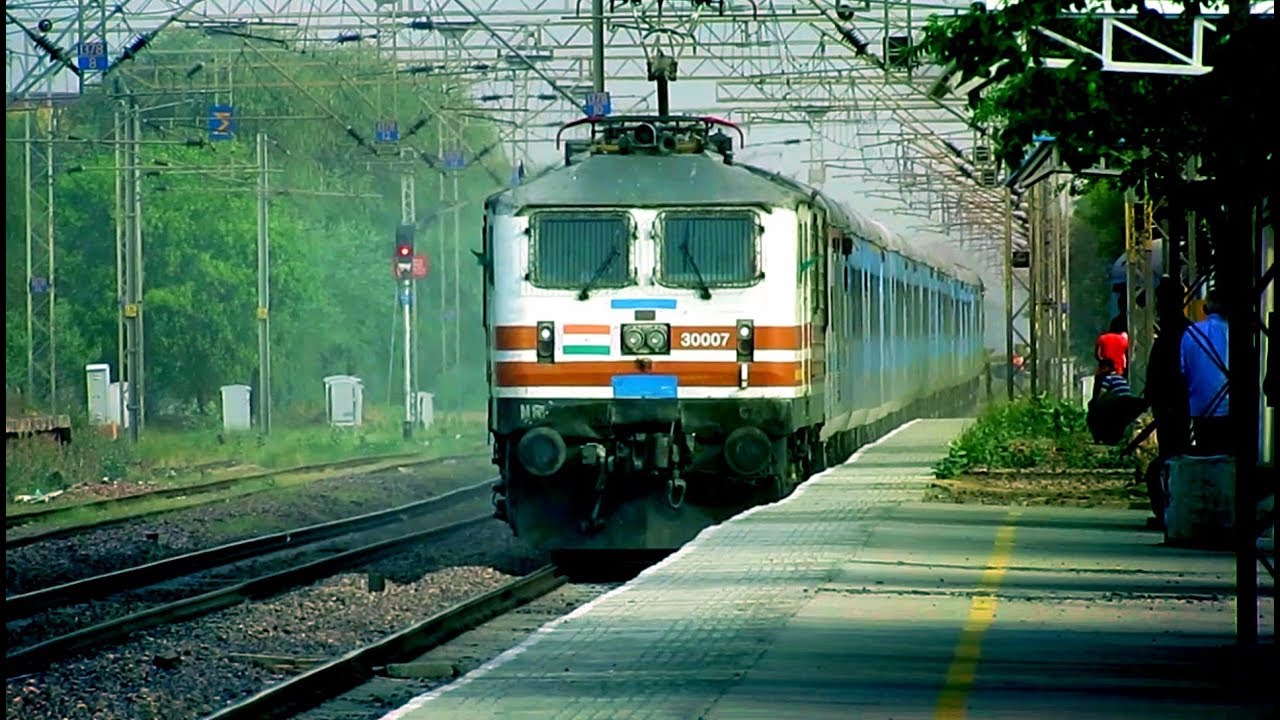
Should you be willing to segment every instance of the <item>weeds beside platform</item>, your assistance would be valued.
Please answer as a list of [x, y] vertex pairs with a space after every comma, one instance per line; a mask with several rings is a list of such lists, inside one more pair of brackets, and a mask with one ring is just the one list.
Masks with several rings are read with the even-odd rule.
[[935, 502], [1096, 507], [1147, 508], [1146, 488], [1140, 482], [1141, 458], [1121, 455], [1121, 447], [1095, 444], [1085, 422], [1085, 411], [1074, 403], [1036, 398], [989, 407], [950, 447], [948, 454], [934, 465], [936, 479], [927, 499]]

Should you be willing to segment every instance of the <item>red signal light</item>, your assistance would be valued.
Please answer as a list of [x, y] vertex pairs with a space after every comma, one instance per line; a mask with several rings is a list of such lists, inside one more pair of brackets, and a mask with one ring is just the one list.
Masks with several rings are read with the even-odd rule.
[[397, 248], [397, 253], [400, 257], [405, 258], [409, 257], [412, 253], [412, 247], [407, 245], [399, 245]]

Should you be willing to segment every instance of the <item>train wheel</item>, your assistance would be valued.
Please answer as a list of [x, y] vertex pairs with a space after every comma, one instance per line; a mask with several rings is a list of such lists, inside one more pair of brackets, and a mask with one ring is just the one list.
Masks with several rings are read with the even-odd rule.
[[811, 462], [805, 479], [815, 474], [822, 472], [830, 466], [830, 460], [828, 456], [830, 449], [827, 442], [822, 441], [819, 434], [815, 432], [810, 445], [810, 454]]
[[795, 486], [797, 482], [796, 477], [798, 473], [802, 472], [801, 461], [792, 450], [790, 439], [786, 437], [773, 440], [773, 452], [775, 460], [775, 469], [772, 475], [772, 483], [767, 486], [767, 501], [772, 502], [787, 496]]

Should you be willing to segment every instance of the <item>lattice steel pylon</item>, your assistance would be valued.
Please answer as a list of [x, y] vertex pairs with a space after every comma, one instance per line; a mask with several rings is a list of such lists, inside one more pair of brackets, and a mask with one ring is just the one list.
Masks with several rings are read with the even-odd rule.
[[[1160, 201], [1141, 197], [1131, 190], [1126, 192], [1124, 206], [1126, 286], [1124, 311], [1129, 339], [1129, 382], [1135, 393], [1141, 393], [1145, 386], [1146, 370], [1155, 335], [1155, 309], [1154, 304], [1156, 279], [1153, 270], [1153, 246], [1157, 237], [1162, 237], [1162, 232], [1155, 220]], [[1165, 249], [1171, 246], [1167, 238], [1163, 238]]]
[[1030, 205], [1032, 241], [1030, 247], [1031, 300], [1033, 317], [1032, 332], [1032, 394], [1043, 393], [1056, 398], [1071, 396], [1074, 365], [1069, 350], [1069, 254], [1067, 250], [1069, 207], [1067, 193], [1068, 183], [1051, 178], [1030, 188]]
[[[649, 103], [653, 90], [647, 86], [632, 108], [618, 100], [649, 78], [649, 65], [657, 48], [680, 63], [677, 87], [700, 86], [714, 92], [699, 92], [671, 105], [673, 112], [714, 112], [753, 125], [810, 122], [816, 112], [823, 114], [823, 131], [843, 125], [854, 138], [871, 137], [882, 142], [854, 150], [864, 157], [858, 176], [867, 184], [884, 184], [888, 147], [900, 143], [945, 180], [940, 186], [967, 194], [974, 184], [940, 159], [946, 153], [940, 143], [927, 143], [918, 135], [969, 134], [967, 114], [959, 101], [930, 99], [925, 93], [938, 69], [915, 66], [906, 51], [931, 12], [965, 3], [955, 0], [913, 9], [912, 2], [836, 3], [802, 0], [753, 7], [639, 0], [606, 4], [605, 66], [617, 113]], [[176, 2], [162, 13], [149, 4], [123, 5], [111, 13], [80, 13], [81, 33], [106, 39], [113, 64], [118, 51], [170, 25], [248, 36], [265, 32], [292, 48], [313, 54], [325, 47], [372, 40], [395, 56], [400, 73], [455, 76], [471, 81], [479, 97], [521, 97], [498, 128], [516, 152], [511, 164], [530, 164], [529, 141], [550, 141], [551, 126], [581, 112], [592, 62], [591, 16], [585, 4], [550, 0], [424, 0], [389, 3], [378, 0], [352, 0], [339, 6], [283, 0], [205, 0], [193, 3]], [[65, 51], [75, 38], [73, 13], [55, 14], [54, 29], [46, 36]], [[991, 211], [976, 225], [941, 223], [940, 235], [956, 227], [972, 227], [966, 234], [999, 234], [999, 211]], [[526, 84], [532, 74], [554, 87], [529, 89]], [[809, 163], [816, 178], [824, 177], [825, 161]], [[985, 204], [998, 209], [999, 196], [991, 195]], [[916, 125], [909, 133], [898, 126], [905, 120]], [[42, 59], [28, 48], [26, 63]]]
[[24, 169], [26, 293], [27, 384], [26, 389], [29, 403], [48, 412], [58, 412], [60, 405], [57, 394], [56, 292], [55, 257], [54, 138], [58, 116], [58, 110], [50, 102], [25, 113]]

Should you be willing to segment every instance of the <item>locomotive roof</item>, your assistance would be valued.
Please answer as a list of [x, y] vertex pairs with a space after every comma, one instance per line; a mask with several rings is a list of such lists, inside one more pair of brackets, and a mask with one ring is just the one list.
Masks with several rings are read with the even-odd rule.
[[729, 164], [708, 154], [640, 155], [595, 154], [571, 165], [542, 174], [516, 187], [498, 192], [489, 198], [488, 203], [513, 206], [517, 210], [542, 207], [671, 207], [727, 204], [792, 207], [804, 200], [822, 206], [833, 223], [874, 244], [930, 266], [964, 282], [981, 285], [979, 277], [970, 270], [932, 256], [881, 225], [847, 209], [818, 190], [779, 174], [749, 165]]
[[705, 154], [659, 155], [614, 155], [596, 154], [567, 167], [563, 167], [505, 192], [511, 194], [510, 200], [517, 208], [554, 206], [603, 207], [667, 207], [733, 203], [748, 205], [787, 206], [800, 198], [791, 189]]

